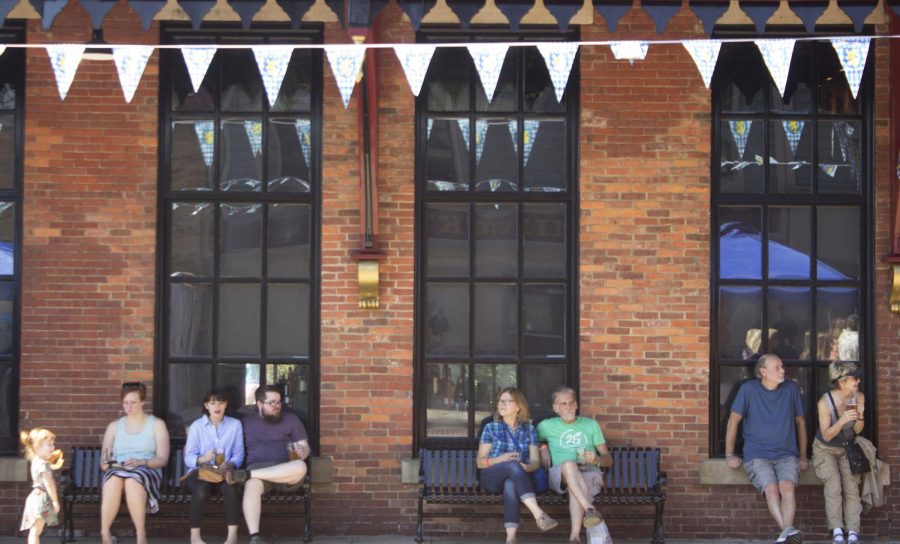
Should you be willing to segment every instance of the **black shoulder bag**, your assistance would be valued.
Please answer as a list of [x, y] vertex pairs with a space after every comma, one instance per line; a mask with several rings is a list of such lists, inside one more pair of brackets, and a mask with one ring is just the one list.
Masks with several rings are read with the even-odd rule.
[[[870, 471], [871, 467], [868, 459], [865, 455], [860, 445], [855, 442], [855, 433], [854, 439], [844, 440], [843, 447], [846, 452], [852, 475], [861, 475]], [[835, 418], [835, 421], [839, 420], [835, 403], [829, 391], [828, 396], [831, 403]]]

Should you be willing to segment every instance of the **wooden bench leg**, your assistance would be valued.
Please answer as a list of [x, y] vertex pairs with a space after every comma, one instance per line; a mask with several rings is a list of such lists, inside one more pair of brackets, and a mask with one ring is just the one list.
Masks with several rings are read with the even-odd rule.
[[652, 539], [653, 544], [664, 544], [665, 542], [663, 521], [664, 505], [662, 501], [656, 504], [656, 514], [654, 524], [653, 541]]
[[417, 534], [415, 540], [417, 544], [422, 544], [424, 541], [424, 514], [423, 497], [420, 495], [418, 499], [417, 526]]

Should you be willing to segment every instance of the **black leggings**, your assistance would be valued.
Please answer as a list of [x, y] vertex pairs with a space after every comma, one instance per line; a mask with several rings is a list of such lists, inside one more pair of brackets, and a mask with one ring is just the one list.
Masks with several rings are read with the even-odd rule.
[[201, 527], [206, 503], [209, 497], [211, 486], [218, 486], [219, 492], [223, 495], [226, 521], [227, 525], [238, 525], [240, 520], [240, 496], [237, 488], [224, 482], [215, 484], [199, 480], [198, 473], [195, 472], [188, 477], [188, 484], [192, 492], [189, 513], [189, 522], [192, 529]]

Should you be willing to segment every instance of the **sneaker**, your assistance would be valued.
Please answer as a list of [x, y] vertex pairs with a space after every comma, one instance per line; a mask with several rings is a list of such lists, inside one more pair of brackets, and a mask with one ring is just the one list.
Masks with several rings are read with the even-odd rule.
[[792, 527], [788, 527], [785, 531], [786, 531], [786, 538], [785, 542], [788, 544], [802, 544], [803, 541], [802, 534], [800, 531]]
[[604, 522], [603, 517], [593, 508], [589, 508], [586, 512], [583, 519], [583, 526], [586, 528], [591, 528], [596, 526]]
[[832, 544], [844, 544], [845, 542], [842, 530], [841, 528], [837, 528], [833, 530]]
[[[228, 468], [225, 473], [225, 480], [229, 485], [233, 485], [237, 483], [244, 483], [248, 478], [248, 471], [230, 468]], [[255, 542], [251, 540], [251, 544], [265, 544], [265, 541]]]
[[249, 544], [268, 544], [267, 540], [260, 534], [256, 534], [256, 535], [250, 537]]
[[536, 521], [538, 528], [542, 531], [547, 531], [557, 526], [558, 522], [545, 513], [542, 513], [540, 517]]
[[848, 537], [848, 544], [858, 544], [859, 542], [858, 534], [854, 531], [850, 531]]

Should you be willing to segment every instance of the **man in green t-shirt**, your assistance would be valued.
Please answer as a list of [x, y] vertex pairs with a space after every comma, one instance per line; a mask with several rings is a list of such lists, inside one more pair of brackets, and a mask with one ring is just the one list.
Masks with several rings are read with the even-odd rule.
[[596, 527], [604, 520], [592, 505], [593, 496], [599, 493], [602, 485], [602, 473], [599, 467], [611, 466], [612, 460], [599, 424], [593, 419], [577, 415], [578, 404], [575, 391], [568, 387], [560, 387], [552, 394], [552, 405], [557, 417], [544, 420], [537, 427], [539, 440], [546, 443], [547, 447], [541, 446], [541, 459], [545, 469], [549, 469], [549, 487], [558, 493], [568, 493], [571, 522], [570, 543], [578, 543], [582, 522], [586, 528]]

